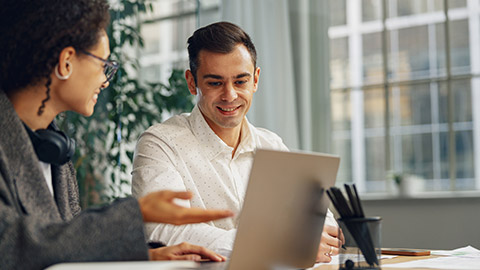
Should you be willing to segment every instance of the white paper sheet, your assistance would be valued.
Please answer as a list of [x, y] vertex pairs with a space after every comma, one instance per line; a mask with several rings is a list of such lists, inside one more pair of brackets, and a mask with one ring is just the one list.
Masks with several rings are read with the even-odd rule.
[[477, 249], [469, 245], [465, 247], [452, 250], [435, 250], [431, 251], [431, 255], [451, 256], [471, 256], [476, 257], [480, 256], [480, 250]]
[[437, 269], [460, 270], [476, 270], [480, 269], [480, 250], [470, 246], [457, 249], [448, 251], [449, 250], [440, 250], [431, 252], [432, 255], [441, 255], [442, 257], [421, 260], [392, 264], [385, 264], [381, 267], [400, 268], [428, 268]]
[[399, 268], [428, 268], [437, 269], [460, 270], [478, 270], [480, 267], [480, 258], [464, 258], [460, 257], [446, 256], [448, 257], [443, 257], [421, 260], [412, 261], [408, 262], [393, 264], [388, 264], [382, 265], [382, 267]]

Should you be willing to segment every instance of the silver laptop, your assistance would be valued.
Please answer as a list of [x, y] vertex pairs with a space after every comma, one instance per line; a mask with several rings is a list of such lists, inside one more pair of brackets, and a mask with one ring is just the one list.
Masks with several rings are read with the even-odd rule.
[[218, 269], [225, 268], [230, 270], [263, 269], [307, 268], [314, 265], [329, 202], [325, 190], [334, 185], [340, 161], [339, 157], [325, 154], [301, 152], [288, 152], [258, 149], [255, 155], [235, 241], [232, 253], [226, 265], [217, 264], [203, 265], [200, 269]]

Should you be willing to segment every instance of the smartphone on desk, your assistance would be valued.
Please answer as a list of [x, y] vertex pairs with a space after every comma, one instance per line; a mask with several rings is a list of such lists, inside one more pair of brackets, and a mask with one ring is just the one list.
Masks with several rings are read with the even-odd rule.
[[399, 248], [382, 248], [381, 251], [382, 254], [388, 255], [392, 255], [411, 256], [429, 256], [430, 254], [430, 250], [419, 249]]

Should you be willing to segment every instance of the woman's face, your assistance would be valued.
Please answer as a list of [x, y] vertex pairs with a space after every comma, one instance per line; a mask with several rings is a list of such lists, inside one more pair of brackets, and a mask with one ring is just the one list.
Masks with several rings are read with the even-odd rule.
[[[88, 55], [82, 53], [76, 50], [75, 56], [71, 60], [72, 69], [73, 69], [71, 76], [67, 79], [59, 90], [55, 91], [56, 95], [56, 99], [61, 107], [61, 111], [69, 110], [74, 111], [85, 116], [89, 116], [93, 114], [95, 105], [98, 97], [102, 89], [107, 87], [109, 83], [105, 83], [106, 79], [104, 72], [104, 63], [100, 60]], [[97, 44], [92, 48], [88, 50], [89, 53], [103, 59], [108, 59], [110, 53], [108, 36], [103, 30]]]

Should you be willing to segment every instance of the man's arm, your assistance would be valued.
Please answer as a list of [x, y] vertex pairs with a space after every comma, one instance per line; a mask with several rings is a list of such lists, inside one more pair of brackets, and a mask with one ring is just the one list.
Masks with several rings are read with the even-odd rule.
[[[147, 194], [153, 191], [164, 190], [185, 191], [186, 187], [183, 179], [176, 167], [177, 158], [173, 149], [159, 137], [147, 131], [140, 138], [137, 144], [134, 160], [132, 176], [132, 195], [138, 198]], [[232, 250], [236, 230], [226, 230], [216, 227], [211, 223], [205, 223], [176, 226], [165, 224], [157, 224], [151, 223], [146, 225], [146, 229], [149, 240], [157, 241], [161, 241], [168, 245], [170, 245], [186, 242], [203, 246], [218, 252], [224, 253], [224, 250]], [[191, 207], [190, 201], [176, 201], [176, 203], [184, 207]]]
[[166, 224], [147, 224], [147, 231], [152, 231], [149, 235], [149, 239], [155, 241], [162, 241], [168, 246], [169, 246], [185, 242], [205, 247], [223, 255], [227, 255], [231, 252], [236, 233], [236, 229], [226, 230], [204, 223], [177, 226]]

